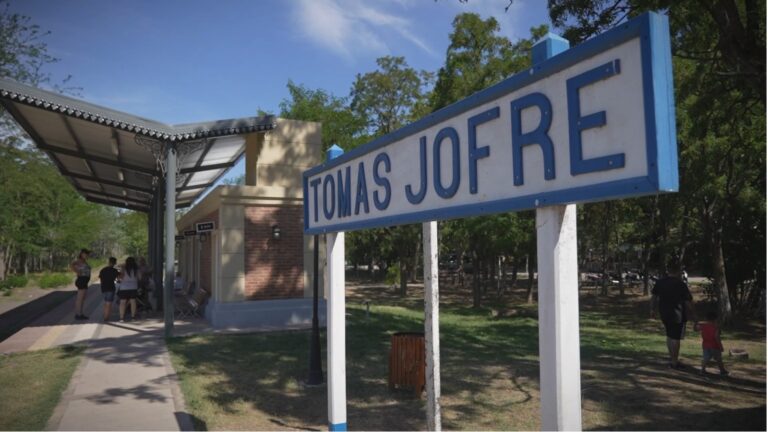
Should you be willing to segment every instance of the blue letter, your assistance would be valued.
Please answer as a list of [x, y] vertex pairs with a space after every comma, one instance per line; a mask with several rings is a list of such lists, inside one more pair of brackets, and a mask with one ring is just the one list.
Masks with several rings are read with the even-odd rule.
[[[511, 102], [512, 116], [512, 146], [513, 152], [514, 186], [524, 185], [523, 158], [523, 147], [532, 144], [539, 144], [542, 150], [544, 165], [544, 179], [550, 180], [555, 178], [554, 146], [548, 134], [552, 119], [552, 110], [550, 101], [544, 94], [536, 92], [522, 97]], [[541, 114], [539, 125], [532, 131], [522, 134], [522, 111], [527, 108], [536, 106]]]
[[468, 119], [468, 129], [469, 139], [468, 143], [469, 151], [469, 168], [470, 194], [476, 194], [478, 191], [477, 168], [477, 160], [481, 158], [485, 158], [489, 156], [489, 146], [477, 147], [477, 126], [484, 123], [497, 118], [501, 115], [499, 107], [496, 107], [476, 115]]
[[[338, 200], [338, 215], [340, 219], [351, 215], [351, 202], [352, 198], [351, 193], [351, 166], [346, 166], [345, 179], [343, 179], [341, 170], [337, 171]], [[344, 186], [346, 183], [346, 191]]]
[[583, 160], [581, 133], [584, 130], [604, 126], [606, 122], [606, 114], [604, 110], [581, 117], [579, 89], [596, 82], [620, 73], [620, 64], [618, 59], [612, 62], [607, 63], [567, 80], [567, 96], [569, 127], [569, 141], [571, 174], [576, 175], [625, 167], [625, 155], [622, 153]]
[[414, 194], [412, 187], [410, 184], [406, 186], [406, 197], [411, 204], [418, 204], [423, 201], [427, 190], [427, 171], [426, 148], [427, 144], [426, 140], [426, 136], [420, 137], [420, 188], [418, 193]]
[[355, 215], [359, 214], [361, 202], [363, 204], [365, 214], [369, 213], [369, 206], [367, 194], [367, 185], [365, 175], [364, 163], [360, 161], [358, 169], [357, 182], [356, 200], [355, 211]]
[[[451, 127], [445, 127], [439, 131], [435, 138], [433, 146], [434, 170], [433, 169], [434, 186], [438, 195], [445, 199], [450, 198], [456, 194], [460, 183], [460, 168], [459, 137], [455, 129]], [[441, 164], [440, 155], [441, 143], [445, 138], [449, 138], [452, 146], [452, 181], [448, 187], [444, 188], [441, 182]]]
[[319, 214], [318, 205], [318, 186], [321, 182], [321, 178], [317, 178], [310, 181], [310, 185], [313, 189], [314, 197], [314, 221], [317, 222], [318, 220], [318, 212]]
[[385, 172], [388, 173], [391, 171], [391, 163], [388, 154], [384, 153], [380, 153], [374, 158], [373, 175], [375, 183], [380, 186], [383, 186], [385, 190], [384, 199], [379, 199], [379, 191], [374, 191], [373, 197], [374, 199], [374, 204], [377, 209], [382, 211], [387, 209], [390, 202], [391, 194], [391, 186], [389, 180], [385, 177], [380, 176], [379, 171], [379, 165], [384, 162], [385, 168]]
[[[323, 207], [324, 215], [327, 220], [331, 220], [333, 218], [335, 209], [335, 189], [334, 178], [332, 174], [325, 175], [323, 182]], [[330, 200], [329, 197], [329, 184], [330, 186]], [[329, 202], [331, 205], [330, 210], [328, 207]]]

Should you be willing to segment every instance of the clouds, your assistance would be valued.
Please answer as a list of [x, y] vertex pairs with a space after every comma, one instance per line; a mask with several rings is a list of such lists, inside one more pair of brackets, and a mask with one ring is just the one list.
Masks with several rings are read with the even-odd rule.
[[390, 44], [401, 44], [405, 42], [417, 47], [424, 52], [432, 56], [436, 55], [433, 49], [413, 31], [412, 21], [382, 8], [383, 3], [351, 0], [303, 0], [295, 3], [294, 16], [299, 29], [315, 44], [327, 49], [349, 60], [358, 54], [368, 54], [372, 52], [378, 55], [391, 53]]

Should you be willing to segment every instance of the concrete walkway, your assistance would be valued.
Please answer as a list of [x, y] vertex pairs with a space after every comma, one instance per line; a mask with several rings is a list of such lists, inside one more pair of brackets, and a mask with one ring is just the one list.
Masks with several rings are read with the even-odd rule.
[[[162, 320], [148, 319], [124, 323], [113, 322], [101, 323], [102, 301], [98, 285], [92, 285], [86, 299], [85, 313], [92, 319], [85, 321], [74, 321], [74, 300], [65, 302], [0, 344], [0, 353], [5, 353], [41, 349], [73, 343], [87, 343], [83, 358], [48, 423], [48, 430], [192, 430], [191, 415], [185, 412], [184, 403], [163, 336]], [[113, 311], [114, 319], [118, 315]]]

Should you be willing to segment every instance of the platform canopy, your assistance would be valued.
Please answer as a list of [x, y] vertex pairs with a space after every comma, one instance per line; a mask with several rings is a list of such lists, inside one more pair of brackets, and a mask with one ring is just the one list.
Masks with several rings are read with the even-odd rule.
[[180, 165], [176, 185], [176, 208], [189, 206], [233, 166], [245, 152], [245, 135], [270, 130], [275, 127], [274, 118], [270, 116], [232, 119], [176, 125], [170, 125], [99, 106], [73, 98], [6, 80], [0, 80], [0, 103], [29, 135], [39, 149], [47, 153], [63, 175], [88, 201], [123, 208], [146, 212], [163, 176], [161, 166], [163, 148], [168, 144], [176, 147]]

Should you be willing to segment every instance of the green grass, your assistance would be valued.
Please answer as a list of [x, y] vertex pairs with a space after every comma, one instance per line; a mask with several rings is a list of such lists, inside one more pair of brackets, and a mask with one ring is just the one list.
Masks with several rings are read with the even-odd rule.
[[69, 273], [47, 273], [39, 275], [37, 280], [38, 284], [41, 288], [53, 288], [70, 284], [72, 284], [74, 280], [74, 276]]
[[[585, 429], [764, 429], [765, 392], [758, 389], [765, 386], [765, 343], [764, 328], [748, 332], [725, 333], [724, 342], [746, 346], [752, 358], [745, 362], [730, 362], [729, 367], [748, 379], [723, 382], [703, 379], [694, 374], [677, 373], [666, 368], [664, 335], [658, 322], [647, 319], [646, 302], [612, 300], [594, 305], [585, 300], [581, 315], [583, 417]], [[189, 411], [195, 416], [197, 429], [245, 429], [260, 430], [326, 428], [326, 388], [306, 388], [300, 384], [307, 374], [309, 332], [281, 332], [245, 335], [209, 335], [174, 339], [168, 343]], [[443, 427], [448, 430], [530, 430], [539, 429], [538, 358], [538, 331], [535, 305], [489, 302], [491, 306], [478, 309], [464, 306], [461, 301], [446, 301], [440, 312]], [[405, 392], [391, 392], [387, 385], [390, 334], [401, 331], [423, 331], [423, 304], [417, 294], [402, 300], [389, 292], [374, 299], [369, 318], [360, 302], [348, 295], [347, 312], [347, 380], [348, 424], [358, 430], [424, 430], [425, 401]], [[700, 358], [700, 342], [692, 333], [683, 345], [683, 356], [693, 365]], [[363, 298], [372, 298], [367, 291]]]
[[0, 356], [0, 430], [43, 430], [49, 418], [60, 399], [62, 393], [66, 388], [85, 348], [74, 346], [67, 346], [59, 348]]

